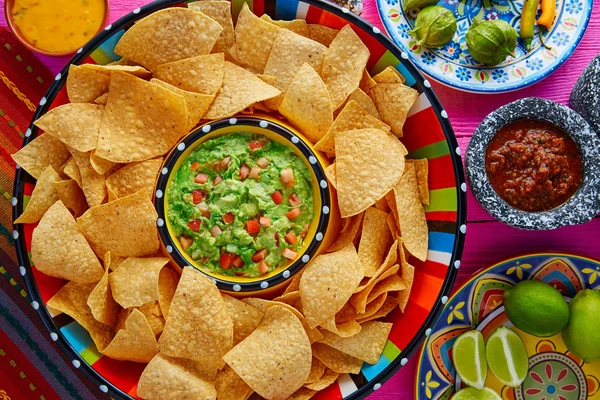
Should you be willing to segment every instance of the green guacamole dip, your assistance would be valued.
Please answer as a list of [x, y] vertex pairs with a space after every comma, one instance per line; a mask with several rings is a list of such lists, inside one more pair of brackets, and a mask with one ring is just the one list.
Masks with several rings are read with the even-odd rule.
[[313, 217], [312, 175], [305, 163], [290, 148], [259, 135], [241, 132], [234, 133], [208, 140], [194, 149], [181, 165], [168, 189], [168, 219], [183, 249], [203, 268], [222, 275], [256, 277], [293, 262], [297, 255]]

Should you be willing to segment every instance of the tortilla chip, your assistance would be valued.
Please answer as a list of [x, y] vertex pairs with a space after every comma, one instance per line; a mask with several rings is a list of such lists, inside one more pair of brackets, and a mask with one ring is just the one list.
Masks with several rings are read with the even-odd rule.
[[428, 177], [428, 159], [424, 158], [422, 159], [408, 159], [405, 161], [409, 164], [412, 164], [415, 168], [420, 198], [422, 203], [426, 205], [430, 204], [429, 190]]
[[82, 183], [82, 189], [86, 198], [86, 200], [90, 207], [98, 206], [103, 202], [106, 197], [107, 191], [106, 193], [105, 179], [103, 175], [97, 173], [92, 166], [90, 160], [90, 153], [85, 153], [69, 148], [70, 151], [79, 169]]
[[109, 280], [113, 296], [116, 302], [124, 308], [138, 307], [150, 302], [157, 301], [159, 298], [158, 284], [160, 271], [169, 261], [169, 259], [157, 257], [153, 258], [146, 258], [130, 257], [123, 261], [116, 270], [109, 275]]
[[150, 362], [144, 370], [140, 378], [137, 389], [137, 395], [142, 398], [148, 400], [164, 400], [197, 399], [216, 400], [217, 394], [214, 385], [203, 380], [198, 377], [191, 371], [179, 364], [171, 361], [171, 357], [166, 357], [159, 352]]
[[277, 96], [281, 93], [278, 89], [266, 83], [255, 75], [247, 70], [229, 62], [225, 62], [225, 70], [223, 82], [205, 116], [206, 119], [218, 119], [232, 116], [255, 103]]
[[115, 163], [104, 159], [95, 155], [95, 150], [93, 150], [89, 153], [90, 155], [90, 163], [92, 167], [99, 175], [103, 175], [113, 167], [115, 166]]
[[59, 200], [61, 200], [66, 207], [71, 210], [76, 218], [83, 214], [87, 210], [88, 206], [83, 192], [75, 180], [69, 179], [71, 180], [61, 180], [54, 182], [54, 187]]
[[302, 269], [302, 270], [295, 274], [292, 278], [288, 286], [285, 290], [282, 295], [285, 295], [289, 293], [299, 291], [299, 285], [301, 277], [304, 271], [304, 269]]
[[357, 130], [338, 132], [335, 136], [337, 183], [338, 200], [341, 216], [345, 218], [362, 212], [388, 193], [399, 181], [404, 170], [404, 146], [393, 136], [384, 131], [377, 129], [361, 129]]
[[255, 331], [243, 341], [222, 357], [228, 365], [257, 393], [266, 398], [276, 400], [282, 400], [286, 399], [302, 386], [308, 377], [311, 369], [312, 360], [310, 343], [303, 326], [295, 315], [289, 310], [280, 306], [269, 307], [261, 323]]
[[118, 331], [110, 343], [102, 352], [104, 355], [117, 360], [126, 360], [135, 362], [146, 363], [150, 362], [154, 356], [158, 353], [158, 348], [155, 336], [144, 314], [135, 308], [125, 322], [125, 328]]
[[375, 82], [365, 67], [359, 86], [360, 89], [364, 92], [368, 94], [372, 88], [376, 86], [377, 82]]
[[232, 368], [226, 365], [223, 370], [218, 372], [215, 382], [215, 386], [217, 391], [217, 398], [220, 400], [243, 400], [250, 396], [253, 391]]
[[337, 185], [337, 178], [336, 173], [335, 162], [334, 162], [327, 167], [324, 172], [329, 182], [334, 188], [335, 189]]
[[204, 55], [160, 65], [155, 69], [155, 77], [180, 89], [192, 92], [214, 96], [217, 92], [223, 81], [225, 62], [223, 53]]
[[292, 394], [288, 399], [289, 400], [308, 400], [312, 398], [317, 392], [313, 390], [309, 389], [305, 387], [302, 387]]
[[[391, 211], [389, 206], [385, 198], [380, 198], [374, 205], [374, 207], [378, 209], [387, 213]], [[394, 218], [392, 214], [391, 216], [392, 220]]]
[[368, 60], [371, 53], [349, 24], [343, 27], [331, 43], [325, 57], [322, 72], [323, 79], [331, 97], [331, 102], [334, 110], [340, 107], [345, 102], [347, 98], [359, 85]]
[[282, 28], [261, 19], [252, 13], [247, 4], [245, 2], [238, 16], [237, 23], [235, 27], [235, 34], [236, 42], [235, 46], [237, 58], [243, 66], [249, 68], [252, 72], [259, 73], [263, 73], [265, 67], [274, 42], [278, 32]]
[[403, 84], [397, 83], [378, 83], [371, 91], [371, 95], [381, 117], [381, 119], [391, 127], [391, 131], [398, 137], [402, 137], [403, 133], [402, 129], [406, 119], [408, 112], [415, 102], [419, 95], [417, 91]]
[[128, 196], [142, 190], [152, 199], [154, 193], [155, 183], [163, 162], [162, 158], [158, 158], [136, 163], [129, 164], [110, 175], [106, 180], [107, 187], [119, 198]]
[[218, 369], [223, 366], [222, 357], [231, 349], [233, 341], [233, 324], [226, 306], [216, 285], [201, 272], [190, 267], [185, 267], [183, 272], [169, 310], [169, 315], [163, 332], [159, 340], [159, 348], [161, 352], [171, 356], [195, 360]]
[[144, 191], [140, 191], [129, 196], [98, 206], [90, 208], [78, 219], [78, 223], [83, 233], [94, 245], [98, 247], [101, 254], [111, 251], [111, 255], [126, 257], [137, 257], [156, 253], [159, 248], [158, 233], [156, 225], [157, 214], [153, 204]]
[[259, 325], [263, 317], [264, 313], [250, 305], [232, 297], [227, 295], [223, 295], [223, 299], [230, 316], [233, 323], [233, 347], [239, 343], [252, 333]]
[[111, 78], [111, 85], [108, 99], [101, 125], [96, 155], [104, 159], [115, 162], [126, 162], [143, 161], [157, 156], [161, 156], [170, 150], [175, 144], [187, 131], [188, 114], [186, 110], [184, 97], [157, 85], [124, 73], [114, 73]]
[[415, 168], [411, 166], [407, 170], [394, 190], [396, 204], [399, 217], [399, 224], [403, 242], [407, 250], [414, 256], [421, 261], [425, 261], [427, 257], [428, 247], [428, 227], [424, 209], [420, 199], [416, 175]]
[[[388, 315], [398, 304], [398, 297], [387, 293], [382, 294], [375, 300], [367, 306], [367, 310], [371, 309], [371, 304], [377, 303], [377, 308], [373, 311], [368, 313], [364, 313], [365, 317], [359, 319], [356, 321], [362, 324], [370, 321], [382, 318]], [[384, 298], [384, 302], [377, 301]]]
[[97, 321], [109, 326], [114, 326], [119, 312], [119, 307], [113, 298], [108, 278], [110, 267], [110, 253], [107, 253], [104, 258], [105, 270], [104, 274], [90, 294], [87, 300], [87, 304], [90, 309], [92, 314]]
[[[387, 269], [383, 268], [377, 271], [378, 275], [369, 280], [367, 286], [358, 293], [353, 295], [350, 301], [355, 307], [358, 314], [365, 314], [367, 305], [369, 302], [369, 297], [379, 283], [381, 283], [389, 277], [393, 277], [398, 271], [399, 267], [397, 264]], [[387, 293], [389, 290], [384, 290], [371, 297], [371, 302], [382, 293]], [[362, 318], [363, 316], [358, 316]]]
[[268, 14], [264, 14], [259, 18], [280, 27], [307, 38], [309, 37], [309, 29], [307, 24], [304, 19], [283, 20], [273, 20]]
[[103, 74], [98, 73], [92, 70], [84, 68], [81, 66], [70, 64], [66, 82], [68, 99], [72, 103], [92, 103], [95, 99], [108, 92], [109, 88], [110, 78]]
[[[317, 358], [313, 356], [312, 360], [311, 369], [308, 377], [305, 382], [305, 384], [313, 383], [319, 380], [323, 375], [325, 371], [326, 365]], [[320, 343], [315, 343], [313, 346], [313, 350], [315, 346]]]
[[314, 357], [318, 359], [328, 368], [337, 373], [348, 373], [359, 374], [363, 364], [363, 361], [340, 351], [323, 343], [314, 343], [312, 346], [312, 352]]
[[156, 79], [152, 79], [151, 82], [171, 91], [184, 97], [186, 105], [186, 109], [188, 113], [187, 130], [190, 131], [196, 126], [208, 109], [215, 96], [196, 93], [180, 89], [163, 81]]
[[364, 271], [353, 244], [350, 244], [336, 252], [318, 256], [307, 265], [301, 279], [300, 286], [300, 292], [302, 299], [302, 305], [305, 316], [311, 328], [316, 327], [335, 315], [349, 299], [363, 277]]
[[63, 203], [59, 200], [51, 206], [41, 219], [39, 224], [33, 232], [31, 246], [31, 255], [33, 263], [39, 271], [48, 275], [74, 281], [78, 283], [90, 283], [97, 282], [101, 279], [104, 272], [101, 265], [76, 223], [73, 217]]
[[327, 90], [325, 85], [317, 73], [310, 65], [305, 63], [294, 77], [293, 81], [283, 99], [279, 112], [293, 124], [297, 126], [304, 135], [313, 143], [318, 142], [326, 133], [333, 121], [333, 111]]
[[49, 165], [41, 174], [37, 181], [30, 198], [23, 213], [14, 222], [15, 224], [20, 223], [34, 223], [40, 220], [46, 212], [59, 198], [54, 183], [61, 179], [54, 169]]
[[300, 294], [298, 290], [295, 291], [286, 293], [282, 295], [275, 298], [274, 301], [277, 301], [282, 302], [288, 304], [292, 306], [299, 300], [300, 300]]
[[364, 91], [358, 88], [352, 92], [349, 96], [347, 101], [349, 102], [352, 100], [356, 101], [362, 108], [375, 118], [380, 119], [380, 116], [375, 105], [373, 101]]
[[125, 32], [115, 47], [114, 52], [153, 71], [158, 65], [209, 53], [223, 30], [217, 22], [202, 13], [185, 8], [176, 7], [165, 9], [155, 12], [140, 20]]
[[111, 65], [89, 64], [82, 64], [81, 67], [86, 70], [91, 71], [105, 75], [110, 77], [113, 73], [118, 72], [123, 72], [145, 79], [149, 78], [152, 73], [141, 66], [137, 65]]
[[118, 66], [116, 65], [125, 66], [139, 66], [139, 64], [127, 59], [127, 58], [122, 57], [118, 59], [120, 60], [110, 62], [106, 64], [108, 66], [113, 65]]
[[108, 98], [108, 92], [105, 93], [95, 99], [94, 102], [95, 103], [99, 105], [105, 106]]
[[324, 375], [316, 382], [309, 384], [305, 385], [305, 387], [311, 390], [319, 391], [324, 389], [330, 386], [336, 381], [340, 374], [329, 369], [326, 369]]
[[361, 229], [364, 217], [364, 213], [361, 213], [345, 219], [345, 223], [344, 227], [336, 240], [333, 244], [328, 250], [328, 252], [332, 252], [340, 250], [344, 248], [355, 241]]
[[333, 333], [341, 337], [349, 337], [353, 336], [358, 333], [362, 329], [360, 325], [354, 321], [348, 321], [341, 323], [336, 323], [335, 316], [334, 316], [322, 324], [322, 328], [329, 332]]
[[59, 140], [48, 134], [41, 134], [34, 139], [18, 151], [12, 155], [13, 160], [17, 163], [17, 166], [22, 168], [30, 174], [33, 178], [38, 179], [41, 174], [48, 166], [52, 166], [55, 171], [60, 171], [62, 166], [67, 162], [71, 155], [66, 146]]
[[398, 305], [402, 312], [404, 312], [407, 305], [413, 284], [414, 280], [414, 274], [415, 268], [407, 262], [404, 251], [402, 246], [400, 246], [399, 249], [400, 258], [401, 262], [402, 278], [406, 286], [406, 290], [399, 293], [398, 298]]
[[372, 276], [382, 264], [387, 254], [388, 246], [392, 239], [387, 223], [387, 218], [388, 214], [374, 207], [370, 207], [365, 212], [361, 237], [358, 249], [358, 255], [360, 260], [363, 265], [366, 277]]
[[329, 153], [335, 152], [335, 137], [337, 132], [370, 128], [378, 129], [386, 132], [390, 132], [390, 127], [371, 115], [356, 102], [351, 99], [342, 110], [328, 130], [326, 135], [315, 145], [315, 149]]
[[339, 336], [329, 333], [325, 333], [322, 342], [338, 350], [355, 357], [370, 364], [376, 364], [380, 357], [387, 340], [390, 331], [392, 327], [392, 323], [386, 323], [373, 321], [363, 324], [363, 329], [355, 336], [348, 338], [340, 338]]
[[219, 37], [211, 50], [212, 53], [226, 52], [235, 44], [234, 33], [234, 28], [231, 11], [231, 3], [227, 1], [195, 1], [197, 2], [188, 3], [187, 7], [191, 9], [205, 14], [217, 22], [223, 29]]
[[82, 179], [81, 174], [77, 165], [77, 164], [73, 158], [70, 158], [68, 162], [64, 165], [63, 169], [63, 173], [68, 177], [75, 181], [78, 185], [80, 188], [82, 185]]
[[164, 329], [165, 320], [161, 313], [161, 310], [159, 306], [158, 301], [154, 301], [145, 304], [137, 308], [146, 318], [150, 327], [152, 331], [155, 336], [159, 335]]
[[373, 289], [369, 294], [367, 299], [367, 303], [371, 302], [383, 293], [386, 293], [394, 291], [401, 291], [406, 290], [407, 286], [403, 279], [399, 275], [394, 274], [385, 278], [386, 279], [381, 280], [375, 285]]
[[388, 66], [382, 71], [378, 74], [373, 77], [373, 80], [377, 83], [400, 83], [405, 84], [406, 80], [394, 66]]
[[386, 257], [384, 261], [377, 271], [369, 278], [367, 282], [363, 282], [355, 291], [354, 293], [358, 293], [364, 290], [367, 286], [373, 282], [379, 277], [386, 271], [396, 264], [398, 260], [398, 249], [401, 245], [399, 240], [395, 240], [389, 249]]
[[340, 31], [323, 25], [317, 24], [308, 24], [309, 35], [307, 36], [316, 41], [328, 47], [329, 47], [331, 43], [338, 33]]

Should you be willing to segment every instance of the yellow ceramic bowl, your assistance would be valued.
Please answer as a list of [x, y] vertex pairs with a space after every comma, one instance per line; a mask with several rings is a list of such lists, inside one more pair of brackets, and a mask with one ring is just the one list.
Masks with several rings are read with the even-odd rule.
[[[180, 268], [187, 266], [195, 267], [213, 279], [220, 289], [235, 294], [247, 294], [258, 291], [263, 296], [279, 291], [289, 283], [291, 278], [297, 273], [311, 260], [330, 246], [336, 238], [340, 228], [340, 220], [337, 202], [325, 176], [324, 170], [329, 164], [326, 158], [311, 148], [312, 144], [297, 131], [284, 122], [265, 115], [257, 115], [249, 116], [240, 116], [211, 122], [199, 127], [180, 142], [166, 158], [157, 183], [155, 203], [159, 217], [158, 222], [159, 232], [165, 253], [171, 258], [174, 265]], [[236, 132], [249, 132], [262, 135], [269, 139], [285, 145], [293, 150], [305, 163], [312, 174], [314, 205], [314, 216], [303, 245], [296, 260], [265, 275], [253, 278], [238, 276], [227, 276], [203, 269], [181, 246], [168, 219], [168, 199], [169, 187], [181, 164], [195, 148], [209, 139], [230, 134]]]

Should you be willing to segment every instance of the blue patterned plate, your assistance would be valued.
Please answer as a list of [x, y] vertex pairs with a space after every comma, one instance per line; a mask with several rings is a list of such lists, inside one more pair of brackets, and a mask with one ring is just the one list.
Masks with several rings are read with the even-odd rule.
[[491, 67], [480, 64], [471, 58], [466, 45], [465, 35], [473, 19], [484, 20], [502, 19], [508, 22], [519, 32], [521, 11], [525, 0], [440, 0], [438, 4], [450, 9], [457, 18], [457, 31], [451, 42], [442, 48], [430, 49], [418, 46], [414, 37], [408, 33], [414, 26], [418, 10], [406, 14], [402, 9], [403, 0], [377, 0], [378, 9], [385, 28], [396, 43], [400, 45], [416, 65], [425, 73], [441, 83], [461, 90], [478, 93], [497, 93], [517, 90], [533, 84], [547, 77], [566, 61], [579, 43], [588, 24], [592, 10], [593, 0], [557, 0], [557, 16], [549, 33], [545, 33], [546, 43], [552, 47], [549, 51], [541, 45], [537, 33], [537, 27], [531, 50], [528, 54], [520, 40], [515, 51], [517, 59], [510, 57], [500, 65]]

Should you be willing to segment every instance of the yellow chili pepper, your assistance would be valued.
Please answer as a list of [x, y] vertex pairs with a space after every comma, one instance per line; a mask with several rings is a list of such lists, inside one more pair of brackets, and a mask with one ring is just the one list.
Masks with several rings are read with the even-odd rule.
[[540, 26], [544, 26], [548, 31], [550, 29], [554, 21], [556, 8], [556, 0], [542, 0], [541, 7], [542, 13], [537, 20], [537, 24]]

